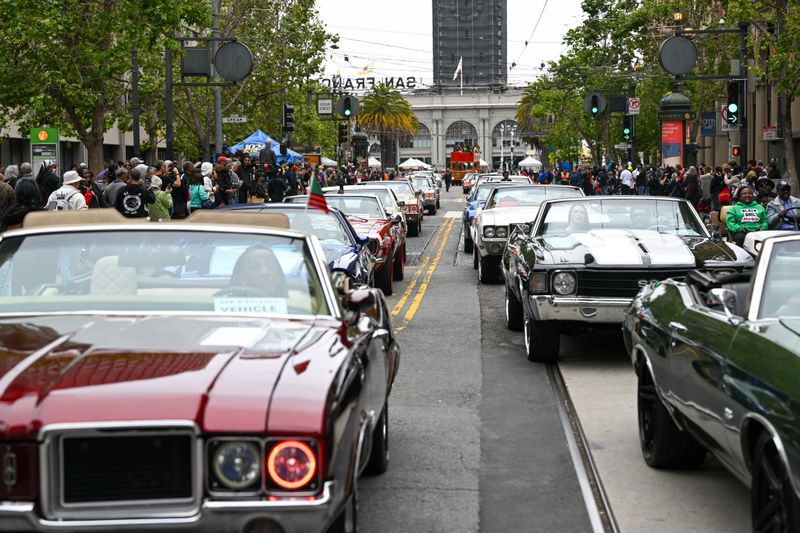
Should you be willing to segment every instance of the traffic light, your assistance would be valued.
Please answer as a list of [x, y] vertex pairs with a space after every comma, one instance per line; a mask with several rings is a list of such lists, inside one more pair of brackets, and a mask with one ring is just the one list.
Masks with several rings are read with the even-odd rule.
[[353, 112], [352, 105], [352, 101], [350, 96], [345, 96], [344, 99], [343, 110], [343, 114], [346, 118], [350, 118], [352, 116]]
[[346, 144], [348, 139], [348, 123], [338, 123], [338, 144]]
[[624, 142], [631, 142], [633, 137], [632, 122], [632, 117], [627, 115], [623, 117], [623, 121], [622, 138]]
[[295, 130], [294, 121], [294, 105], [284, 104], [283, 107], [283, 132], [291, 132]]
[[740, 146], [734, 144], [731, 148], [731, 155], [733, 158], [737, 158], [741, 156], [741, 150]]
[[357, 112], [359, 107], [359, 100], [355, 96], [347, 95], [342, 95], [337, 102], [337, 110], [338, 114], [346, 119], [353, 118]]
[[585, 96], [584, 103], [584, 108], [586, 113], [594, 117], [598, 117], [603, 114], [606, 107], [606, 99], [601, 93], [593, 92]]
[[728, 85], [727, 112], [727, 120], [728, 124], [738, 126], [740, 123], [739, 89], [739, 82], [730, 82]]

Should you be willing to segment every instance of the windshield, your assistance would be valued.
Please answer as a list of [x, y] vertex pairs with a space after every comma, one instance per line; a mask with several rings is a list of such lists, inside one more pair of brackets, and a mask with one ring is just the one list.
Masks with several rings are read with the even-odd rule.
[[766, 318], [795, 317], [800, 316], [800, 286], [797, 282], [797, 273], [800, 269], [800, 241], [791, 241], [774, 244], [764, 283], [759, 312], [759, 319]]
[[475, 198], [473, 199], [480, 201], [485, 201], [488, 197], [490, 193], [495, 187], [493, 186], [479, 186], [476, 191]]
[[620, 230], [653, 231], [664, 234], [671, 234], [683, 236], [707, 236], [705, 230], [691, 210], [690, 206], [683, 202], [649, 199], [645, 200], [611, 201], [595, 200], [590, 201], [560, 202], [550, 206], [539, 229], [539, 235], [563, 235], [571, 233], [585, 233], [590, 231], [611, 229]]
[[211, 312], [225, 314], [329, 314], [313, 259], [303, 240], [282, 236], [181, 231], [83, 231], [79, 232], [6, 238], [0, 244], [0, 313], [46, 312]]
[[578, 197], [582, 195], [579, 190], [568, 188], [557, 188], [545, 186], [533, 186], [529, 187], [513, 187], [497, 189], [497, 191], [490, 202], [486, 207], [487, 209], [509, 207], [516, 207], [537, 206], [546, 200], [570, 197]]
[[413, 182], [414, 187], [421, 190], [426, 188], [430, 188], [430, 184], [426, 178], [415, 178], [414, 177]]
[[385, 215], [377, 198], [371, 197], [362, 197], [339, 195], [325, 195], [326, 200], [329, 205], [337, 208], [344, 213], [350, 216], [365, 218], [385, 218]]
[[353, 189], [354, 192], [368, 196], [377, 197], [386, 209], [396, 210], [397, 206], [392, 191], [385, 188], [365, 189], [359, 188], [357, 189]]
[[392, 188], [397, 194], [410, 195], [415, 195], [411, 186], [408, 182], [400, 181], [389, 181], [385, 182], [385, 186]]
[[[289, 218], [291, 229], [314, 235], [320, 240], [322, 244], [343, 245], [349, 246], [354, 244], [350, 236], [342, 226], [336, 215], [312, 209], [308, 210], [302, 209], [270, 209], [259, 211], [265, 213], [283, 213]], [[307, 197], [302, 197], [294, 203], [307, 203]]]

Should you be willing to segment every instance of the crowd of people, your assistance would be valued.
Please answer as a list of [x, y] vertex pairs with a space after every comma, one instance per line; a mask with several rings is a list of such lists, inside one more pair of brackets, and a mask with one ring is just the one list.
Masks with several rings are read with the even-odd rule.
[[154, 222], [171, 219], [184, 219], [195, 209], [211, 209], [244, 203], [281, 202], [285, 196], [306, 193], [312, 176], [317, 175], [323, 186], [353, 183], [357, 180], [389, 179], [376, 171], [358, 170], [354, 167], [318, 169], [309, 164], [279, 163], [272, 150], [264, 150], [257, 158], [244, 153], [221, 155], [213, 162], [187, 162], [159, 161], [149, 165], [135, 156], [127, 161], [107, 161], [103, 169], [96, 175], [84, 164], [76, 165], [60, 175], [56, 161], [43, 161], [34, 174], [34, 166], [27, 161], [17, 165], [0, 166], [0, 219], [3, 230], [20, 227], [26, 214], [32, 211], [54, 211], [105, 208], [114, 208], [127, 218], [146, 218]]

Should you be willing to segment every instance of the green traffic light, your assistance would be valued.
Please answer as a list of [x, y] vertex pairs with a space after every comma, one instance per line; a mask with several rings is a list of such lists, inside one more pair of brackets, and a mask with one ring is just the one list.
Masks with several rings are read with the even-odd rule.
[[630, 134], [630, 130], [629, 128], [625, 128], [623, 131], [626, 135]]
[[729, 103], [728, 108], [728, 112], [730, 113], [734, 113], [738, 111], [738, 105], [735, 103]]
[[592, 107], [591, 110], [593, 114], [597, 114], [598, 112], [598, 108], [596, 107]]
[[351, 115], [351, 110], [349, 109], [345, 109], [344, 114], [347, 118], [348, 117]]

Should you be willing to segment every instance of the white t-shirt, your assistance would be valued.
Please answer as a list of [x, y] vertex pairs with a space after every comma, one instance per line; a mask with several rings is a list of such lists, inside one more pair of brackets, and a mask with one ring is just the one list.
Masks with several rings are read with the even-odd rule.
[[620, 175], [621, 181], [622, 184], [627, 186], [630, 187], [633, 185], [633, 177], [631, 171], [627, 169], [624, 169]]

